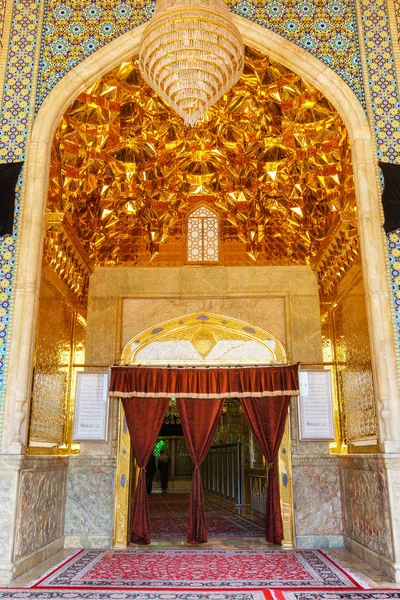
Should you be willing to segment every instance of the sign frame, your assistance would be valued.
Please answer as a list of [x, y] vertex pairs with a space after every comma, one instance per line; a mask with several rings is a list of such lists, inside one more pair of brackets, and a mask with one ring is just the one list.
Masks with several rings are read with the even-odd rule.
[[[97, 372], [77, 372], [76, 376], [74, 413], [73, 432], [72, 440], [75, 442], [90, 442], [99, 443], [108, 441], [109, 410], [110, 406], [109, 390], [110, 372], [108, 369], [107, 371]], [[82, 398], [80, 394], [81, 387], [81, 383], [85, 377], [92, 377], [94, 376], [102, 379], [102, 400], [101, 404], [102, 416], [102, 427], [101, 434], [96, 437], [87, 437], [79, 434], [80, 426], [83, 421], [78, 419], [82, 404]]]
[[[299, 441], [319, 442], [323, 441], [331, 442], [336, 440], [335, 431], [334, 411], [333, 402], [333, 394], [334, 390], [333, 381], [333, 371], [332, 367], [324, 367], [326, 368], [302, 369], [299, 370], [299, 383], [300, 393], [297, 398], [297, 407], [298, 427]], [[319, 374], [326, 380], [325, 383], [329, 392], [327, 416], [328, 422], [327, 430], [327, 435], [316, 436], [314, 431], [314, 434], [307, 433], [307, 428], [303, 418], [308, 400], [308, 408], [310, 405], [310, 398], [304, 396], [301, 392], [301, 373], [308, 373]]]

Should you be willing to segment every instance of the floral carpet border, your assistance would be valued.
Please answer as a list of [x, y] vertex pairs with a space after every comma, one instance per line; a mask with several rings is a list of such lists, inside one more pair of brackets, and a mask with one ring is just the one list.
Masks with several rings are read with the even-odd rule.
[[189, 592], [155, 591], [149, 590], [133, 591], [93, 590], [80, 590], [75, 592], [64, 590], [11, 589], [0, 589], [0, 600], [266, 600], [264, 593], [260, 591], [242, 592], [223, 592], [207, 591]]
[[198, 590], [213, 589], [219, 591], [264, 589], [271, 588], [291, 590], [338, 590], [363, 589], [361, 585], [334, 561], [320, 550], [303, 549], [291, 550], [155, 550], [106, 550], [88, 549], [75, 555], [36, 582], [32, 587], [84, 590], [89, 588], [96, 589], [132, 590], [139, 589], [168, 590]]

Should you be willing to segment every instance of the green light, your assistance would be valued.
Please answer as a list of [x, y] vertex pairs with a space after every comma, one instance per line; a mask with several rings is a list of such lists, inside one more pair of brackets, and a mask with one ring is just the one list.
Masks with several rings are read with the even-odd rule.
[[166, 445], [164, 441], [162, 439], [156, 442], [154, 449], [154, 454], [159, 455], [163, 449], [166, 449]]

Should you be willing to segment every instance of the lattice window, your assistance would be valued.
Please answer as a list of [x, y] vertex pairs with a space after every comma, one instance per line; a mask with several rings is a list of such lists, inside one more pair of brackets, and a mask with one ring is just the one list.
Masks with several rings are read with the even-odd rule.
[[188, 218], [188, 262], [214, 262], [218, 261], [218, 248], [219, 244], [218, 233], [218, 217], [210, 210], [205, 207], [200, 207], [192, 213]]
[[177, 444], [176, 467], [176, 475], [191, 475], [193, 471], [193, 465], [191, 457], [184, 438], [182, 438], [177, 440]]

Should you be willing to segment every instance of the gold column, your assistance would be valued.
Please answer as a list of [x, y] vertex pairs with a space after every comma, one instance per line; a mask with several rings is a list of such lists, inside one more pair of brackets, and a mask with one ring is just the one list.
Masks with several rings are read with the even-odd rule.
[[119, 547], [126, 547], [129, 542], [129, 504], [131, 485], [131, 443], [123, 408], [121, 400], [119, 402], [119, 430], [118, 441], [117, 464], [116, 482], [115, 513], [114, 546]]
[[283, 437], [279, 451], [279, 478], [280, 498], [283, 523], [284, 539], [282, 544], [285, 548], [294, 546], [294, 530], [293, 507], [292, 478], [292, 464], [291, 447], [290, 424], [290, 414], [289, 412]]

